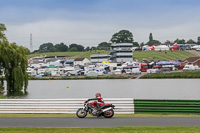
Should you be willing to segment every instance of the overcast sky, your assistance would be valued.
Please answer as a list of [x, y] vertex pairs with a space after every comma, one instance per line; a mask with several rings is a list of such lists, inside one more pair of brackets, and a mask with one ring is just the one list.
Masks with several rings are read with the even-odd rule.
[[173, 41], [177, 38], [184, 39], [192, 39], [196, 41], [198, 36], [200, 36], [200, 0], [0, 0], [0, 23], [4, 23], [7, 27], [6, 36], [10, 42], [15, 42], [19, 45], [23, 45], [30, 49], [30, 33], [33, 37], [33, 48], [37, 50], [40, 44], [48, 42], [57, 43], [63, 42], [68, 45], [72, 43], [75, 43], [86, 46], [96, 46], [102, 42], [109, 42], [113, 34], [123, 29], [128, 30], [133, 33], [134, 41], [140, 42], [147, 42], [149, 37], [149, 33], [153, 33], [154, 39], [164, 42], [167, 40]]

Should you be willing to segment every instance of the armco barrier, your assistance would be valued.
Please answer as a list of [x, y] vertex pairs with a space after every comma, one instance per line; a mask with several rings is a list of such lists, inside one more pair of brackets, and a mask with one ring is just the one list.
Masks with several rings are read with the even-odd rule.
[[166, 100], [156, 99], [158, 100], [152, 99], [135, 99], [134, 102], [135, 109], [135, 113], [191, 113], [195, 114], [196, 113], [200, 113], [200, 100]]
[[[74, 113], [78, 110], [76, 109], [83, 107], [84, 101], [88, 99], [0, 99], [0, 113]], [[115, 105], [115, 113], [118, 114], [133, 114], [134, 112], [134, 108], [133, 99], [131, 98], [106, 98], [104, 99], [105, 103], [110, 103], [114, 105]]]

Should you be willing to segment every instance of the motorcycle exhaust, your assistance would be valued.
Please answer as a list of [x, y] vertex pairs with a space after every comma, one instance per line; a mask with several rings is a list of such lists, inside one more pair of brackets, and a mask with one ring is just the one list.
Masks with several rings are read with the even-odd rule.
[[108, 107], [110, 108], [103, 109], [102, 112], [108, 111], [108, 110], [112, 109], [112, 107]]

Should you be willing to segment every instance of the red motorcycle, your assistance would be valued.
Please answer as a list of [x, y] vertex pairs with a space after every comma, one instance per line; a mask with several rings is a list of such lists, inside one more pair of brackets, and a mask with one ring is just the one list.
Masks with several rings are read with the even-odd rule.
[[[106, 118], [110, 118], [113, 117], [114, 113], [114, 110], [115, 106], [111, 104], [107, 104], [94, 102], [85, 101], [84, 104], [84, 108], [79, 108], [76, 113], [77, 117], [81, 118], [85, 118], [87, 115], [87, 113], [94, 115], [92, 116], [98, 116], [96, 117], [103, 116]], [[99, 112], [97, 109], [97, 104], [99, 104], [101, 108], [101, 109]]]

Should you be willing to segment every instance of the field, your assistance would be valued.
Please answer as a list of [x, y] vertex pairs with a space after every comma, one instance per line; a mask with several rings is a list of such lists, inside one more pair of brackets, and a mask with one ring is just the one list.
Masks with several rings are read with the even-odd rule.
[[140, 51], [135, 51], [134, 53], [133, 51], [133, 56], [134, 60], [138, 59], [138, 61], [147, 60], [149, 61], [152, 60], [156, 61], [157, 59], [162, 61], [165, 60], [169, 61], [170, 60], [176, 60], [178, 57], [178, 59], [183, 61], [184, 60], [189, 57], [194, 57], [196, 56], [186, 51], [176, 51], [170, 52], [172, 51], [167, 51], [167, 53], [165, 53], [165, 51], [160, 52], [158, 51], [144, 51], [138, 52]]
[[[174, 52], [167, 51], [167, 53], [166, 55], [164, 51], [160, 53], [161, 52], [155, 51], [144, 51], [138, 52], [140, 51], [136, 51], [134, 52], [133, 53], [133, 58], [134, 60], [138, 59], [139, 61], [146, 60], [152, 60], [156, 61], [156, 59], [161, 60], [176, 60], [178, 58], [179, 60], [183, 60], [189, 57], [193, 57], [196, 56], [186, 51], [172, 51]], [[57, 52], [45, 53], [41, 53], [31, 54], [27, 56], [29, 58], [38, 56], [42, 55], [53, 56], [67, 56], [71, 59], [79, 58], [83, 58], [84, 57], [90, 59], [90, 55], [97, 54], [108, 54], [108, 52], [103, 50], [97, 50], [97, 51], [79, 52]]]
[[200, 131], [200, 127], [101, 127], [97, 128], [98, 127], [94, 128], [0, 128], [0, 133], [14, 133], [12, 132], [19, 133], [108, 133], [106, 132], [113, 133], [140, 133], [138, 132], [147, 133], [156, 133], [154, 132], [163, 133], [175, 133], [173, 132], [180, 133], [188, 133], [193, 132], [191, 133], [196, 133]]
[[67, 56], [70, 58], [68, 59], [82, 58], [86, 58], [90, 59], [90, 55], [97, 54], [108, 54], [108, 52], [103, 50], [97, 50], [95, 51], [80, 52], [55, 52], [43, 53], [39, 53], [31, 54], [26, 57], [30, 58], [33, 57], [37, 57], [41, 55], [54, 56]]

